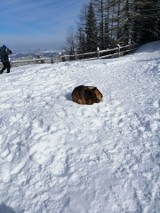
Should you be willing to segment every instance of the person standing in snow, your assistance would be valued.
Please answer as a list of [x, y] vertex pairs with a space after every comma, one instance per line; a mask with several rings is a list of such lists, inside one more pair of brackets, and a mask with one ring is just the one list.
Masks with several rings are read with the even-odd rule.
[[10, 69], [11, 67], [9, 59], [8, 55], [9, 57], [9, 54], [12, 54], [12, 51], [5, 46], [7, 45], [2, 45], [2, 47], [0, 47], [0, 58], [3, 65], [2, 69], [0, 70], [0, 74], [2, 74], [3, 73], [5, 69], [7, 69], [7, 73], [10, 73]]

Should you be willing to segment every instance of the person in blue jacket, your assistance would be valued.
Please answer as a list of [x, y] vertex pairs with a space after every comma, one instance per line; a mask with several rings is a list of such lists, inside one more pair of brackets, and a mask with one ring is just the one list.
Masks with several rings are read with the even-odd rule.
[[6, 45], [2, 45], [0, 48], [0, 58], [3, 65], [2, 69], [0, 70], [0, 74], [2, 74], [3, 73], [5, 69], [7, 69], [7, 73], [10, 73], [10, 69], [11, 67], [9, 59], [9, 54], [12, 54], [12, 52], [8, 47], [7, 49]]

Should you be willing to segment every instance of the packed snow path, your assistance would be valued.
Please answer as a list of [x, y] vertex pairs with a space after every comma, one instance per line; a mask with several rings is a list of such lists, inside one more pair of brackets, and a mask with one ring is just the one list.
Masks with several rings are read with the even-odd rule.
[[[160, 207], [160, 88], [160, 41], [143, 46], [136, 54], [116, 59], [88, 61], [67, 62], [50, 65], [30, 65], [12, 69], [10, 74], [0, 75], [0, 213], [130, 213], [160, 213]], [[86, 106], [79, 105], [71, 101], [71, 91], [80, 84], [97, 86], [99, 90], [103, 93], [104, 99], [102, 103]]]

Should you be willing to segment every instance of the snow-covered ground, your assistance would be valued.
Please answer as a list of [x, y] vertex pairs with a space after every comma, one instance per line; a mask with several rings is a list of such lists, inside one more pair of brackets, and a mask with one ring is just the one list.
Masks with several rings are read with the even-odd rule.
[[[154, 42], [143, 46], [133, 55], [107, 60], [65, 62], [54, 64], [29, 65], [11, 69], [11, 73], [0, 75], [0, 213], [130, 213], [160, 213], [160, 207], [160, 79], [160, 42]], [[71, 91], [80, 84], [97, 86], [104, 96], [103, 102], [89, 106], [77, 104], [71, 101]]]

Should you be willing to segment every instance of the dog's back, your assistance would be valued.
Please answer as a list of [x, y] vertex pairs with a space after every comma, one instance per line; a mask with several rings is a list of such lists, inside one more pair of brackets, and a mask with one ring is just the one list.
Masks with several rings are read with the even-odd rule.
[[85, 104], [84, 96], [85, 92], [85, 86], [81, 85], [77, 87], [73, 90], [72, 95], [72, 101], [73, 101], [80, 104]]
[[87, 86], [81, 85], [77, 87], [73, 90], [72, 95], [72, 100], [77, 103], [81, 104], [85, 104], [90, 105], [94, 103], [98, 103], [98, 102], [102, 101], [103, 97], [101, 93], [97, 88], [92, 86]]

